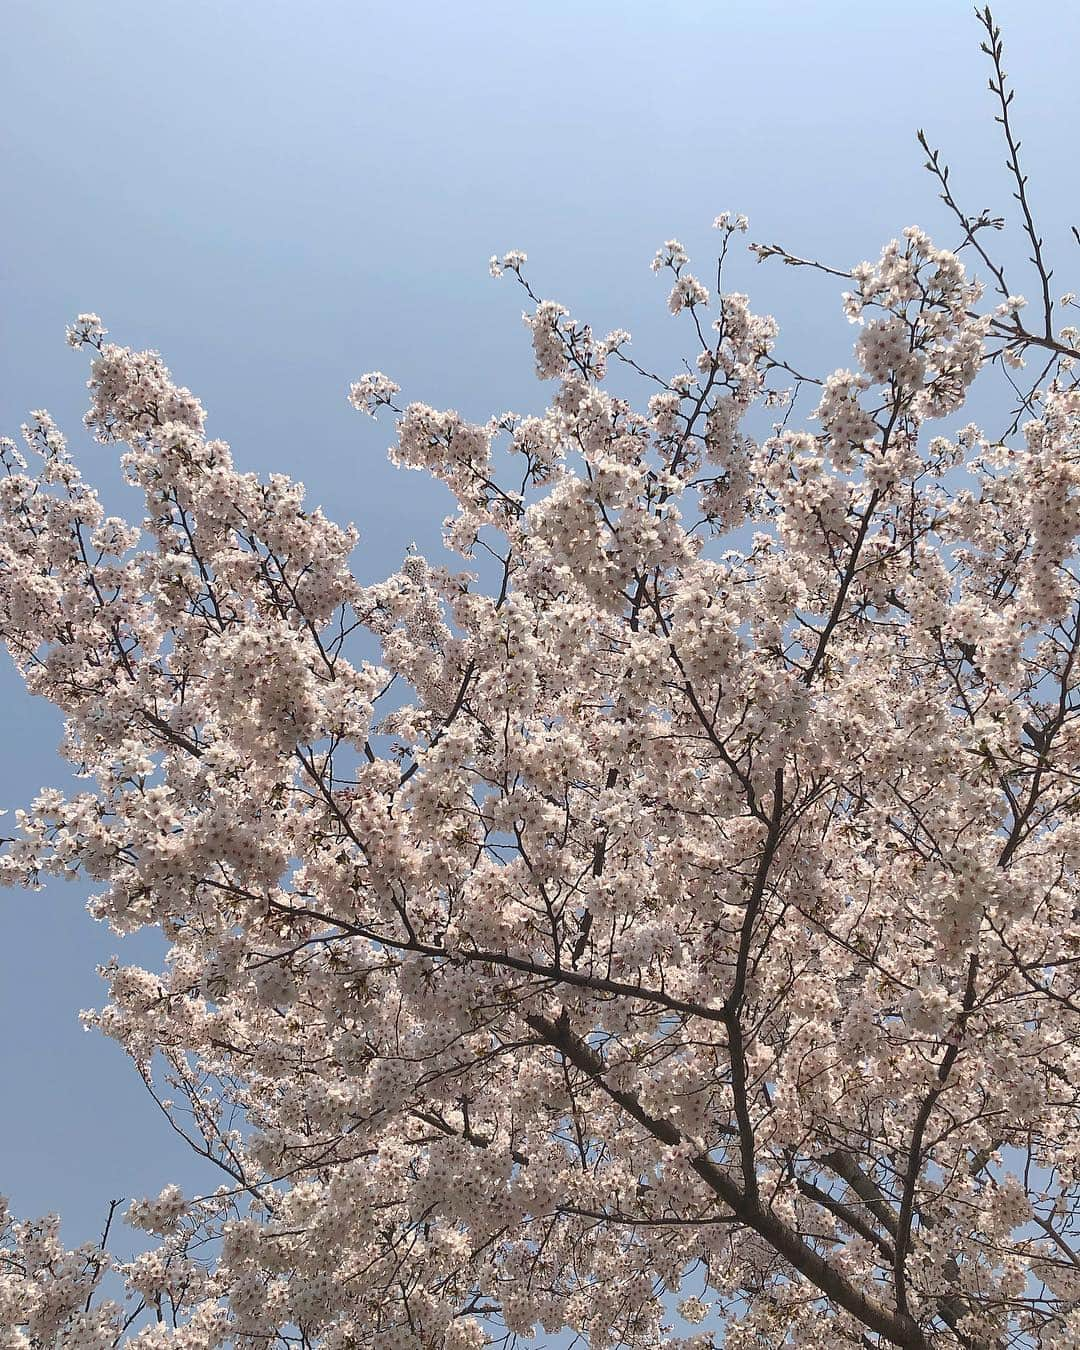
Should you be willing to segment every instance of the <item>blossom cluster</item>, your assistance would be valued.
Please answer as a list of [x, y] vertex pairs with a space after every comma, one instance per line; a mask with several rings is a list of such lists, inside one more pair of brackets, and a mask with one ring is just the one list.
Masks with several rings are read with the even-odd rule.
[[[48, 874], [89, 878], [94, 915], [120, 933], [156, 927], [170, 944], [160, 969], [107, 965], [108, 1003], [85, 1022], [115, 1039], [214, 1172], [215, 1187], [190, 1198], [171, 1185], [126, 1213], [155, 1243], [129, 1261], [61, 1245], [56, 1220], [4, 1225], [0, 1245], [0, 1344], [187, 1350], [303, 1345], [455, 1350], [572, 1327], [594, 1346], [706, 1348], [722, 1320], [725, 1345], [1069, 1345], [1080, 1337], [1076, 1239], [1079, 1176], [1076, 754], [1080, 751], [1080, 403], [1066, 349], [1014, 433], [925, 434], [925, 425], [960, 410], [989, 364], [994, 318], [957, 256], [911, 229], [853, 275], [843, 306], [858, 328], [848, 368], [821, 372], [814, 419], [759, 417], [777, 404], [779, 325], [722, 284], [711, 297], [675, 239], [656, 254], [693, 350], [636, 403], [607, 375], [630, 342], [621, 329], [600, 340], [560, 304], [534, 296], [519, 251], [492, 262], [525, 288], [536, 369], [553, 393], [543, 414], [470, 423], [457, 412], [395, 399], [399, 386], [377, 371], [351, 386], [357, 410], [396, 416], [393, 461], [441, 480], [456, 500], [445, 541], [472, 572], [411, 553], [384, 582], [362, 586], [349, 566], [359, 536], [306, 505], [300, 483], [242, 472], [158, 354], [109, 345], [97, 316], [79, 316], [69, 340], [90, 352], [90, 431], [121, 451], [139, 519], [108, 516], [46, 412], [0, 446], [0, 632], [29, 689], [60, 708], [80, 791], [44, 790], [16, 815], [0, 852], [0, 878], [34, 887]], [[106, 1270], [127, 1286], [123, 1311], [99, 1288]], [[718, 218], [724, 253], [746, 219]]]

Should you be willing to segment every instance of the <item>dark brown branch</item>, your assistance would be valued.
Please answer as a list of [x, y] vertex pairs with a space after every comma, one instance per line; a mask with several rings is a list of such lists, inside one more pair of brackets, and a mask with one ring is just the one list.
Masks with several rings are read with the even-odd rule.
[[[909, 1350], [931, 1350], [931, 1341], [912, 1318], [901, 1310], [892, 1311], [853, 1285], [807, 1242], [759, 1201], [748, 1197], [731, 1175], [706, 1154], [697, 1154], [688, 1164], [737, 1219], [760, 1235], [787, 1262], [836, 1305], [891, 1344]], [[684, 1142], [684, 1137], [672, 1121], [649, 1114], [632, 1092], [612, 1087], [605, 1079], [606, 1066], [601, 1056], [571, 1031], [566, 1015], [555, 1021], [538, 1014], [527, 1014], [524, 1021], [544, 1040], [589, 1077], [604, 1093], [658, 1140], [674, 1148]]]

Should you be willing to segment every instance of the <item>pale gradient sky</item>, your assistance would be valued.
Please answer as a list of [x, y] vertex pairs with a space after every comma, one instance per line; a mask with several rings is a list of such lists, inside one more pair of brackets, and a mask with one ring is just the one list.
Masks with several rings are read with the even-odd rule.
[[[920, 124], [945, 151], [968, 209], [1011, 210], [971, 8], [962, 0], [653, 0], [526, 0], [512, 5], [351, 0], [5, 0], [0, 26], [0, 72], [5, 99], [0, 434], [13, 435], [30, 408], [49, 407], [112, 508], [141, 515], [135, 495], [118, 488], [115, 452], [81, 435], [86, 361], [64, 347], [63, 326], [80, 310], [100, 312], [116, 341], [156, 348], [209, 409], [211, 432], [230, 441], [242, 468], [293, 473], [332, 516], [359, 524], [365, 579], [392, 571], [410, 540], [435, 553], [442, 494], [385, 463], [388, 430], [363, 421], [343, 399], [349, 380], [374, 367], [390, 373], [410, 396], [472, 416], [540, 405], [517, 291], [486, 276], [489, 254], [523, 247], [535, 286], [599, 328], [629, 327], [639, 356], [672, 370], [689, 350], [663, 310], [666, 286], [647, 271], [654, 249], [674, 234], [711, 276], [712, 218], [725, 208], [748, 213], [753, 237], [850, 266], [915, 221], [954, 244], [913, 137]], [[113, 952], [154, 951], [153, 943], [122, 944], [83, 913], [84, 886], [0, 895], [0, 1189], [24, 1215], [60, 1209], [73, 1242], [96, 1234], [109, 1200], [204, 1176], [161, 1120], [117, 1047], [80, 1031], [76, 1012], [103, 999], [94, 966]], [[1074, 258], [1066, 227], [1079, 217], [1073, 148], [1080, 4], [1004, 0], [997, 5], [1034, 194], [1064, 291]], [[727, 279], [782, 322], [790, 359], [846, 364], [852, 339], [830, 282], [745, 260]], [[23, 805], [40, 785], [68, 782], [52, 709], [26, 696], [5, 657], [0, 674], [0, 807]]]

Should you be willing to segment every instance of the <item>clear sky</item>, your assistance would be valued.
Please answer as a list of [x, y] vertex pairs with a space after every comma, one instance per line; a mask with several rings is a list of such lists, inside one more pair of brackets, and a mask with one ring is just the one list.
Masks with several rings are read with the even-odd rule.
[[[600, 329], [629, 328], [640, 356], [674, 371], [687, 348], [663, 309], [667, 289], [647, 268], [662, 240], [679, 236], [709, 278], [713, 216], [728, 208], [751, 216], [751, 237], [846, 266], [870, 256], [907, 224], [921, 223], [945, 244], [955, 243], [913, 137], [919, 125], [946, 151], [963, 201], [1008, 215], [1012, 206], [978, 47], [980, 31], [965, 0], [524, 0], [511, 4], [409, 0], [3, 0], [0, 69], [4, 99], [0, 434], [14, 435], [30, 408], [49, 408], [112, 508], [141, 515], [137, 497], [117, 487], [116, 452], [81, 435], [86, 360], [64, 347], [64, 326], [80, 310], [98, 311], [118, 342], [157, 348], [208, 408], [210, 432], [230, 441], [242, 468], [286, 472], [307, 482], [310, 501], [361, 527], [364, 579], [393, 571], [410, 540], [434, 555], [445, 501], [438, 490], [384, 462], [389, 429], [362, 420], [344, 401], [348, 382], [371, 368], [389, 372], [408, 396], [474, 416], [541, 406], [516, 288], [486, 275], [491, 253], [527, 249], [533, 285]], [[76, 1014], [104, 997], [93, 967], [114, 952], [135, 960], [154, 945], [122, 943], [83, 914], [84, 887], [0, 894], [0, 1188], [23, 1215], [60, 1209], [73, 1242], [96, 1234], [109, 1201], [203, 1176], [164, 1124], [119, 1049], [80, 1030]], [[1073, 153], [1080, 5], [1051, 0], [998, 0], [1018, 124], [1060, 289], [1079, 289], [1067, 225], [1080, 218]], [[727, 281], [781, 321], [789, 359], [846, 365], [852, 341], [831, 282], [746, 259]], [[53, 710], [25, 694], [5, 657], [0, 672], [0, 807], [18, 807], [42, 785], [67, 783]]]

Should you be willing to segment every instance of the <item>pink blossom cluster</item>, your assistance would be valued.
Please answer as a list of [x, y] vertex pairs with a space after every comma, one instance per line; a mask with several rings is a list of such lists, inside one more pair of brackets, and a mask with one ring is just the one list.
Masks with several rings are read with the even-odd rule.
[[[89, 427], [102, 443], [122, 442], [125, 475], [144, 501], [139, 521], [109, 517], [44, 411], [0, 449], [0, 631], [29, 689], [60, 708], [82, 791], [44, 790], [17, 815], [0, 857], [3, 880], [33, 886], [48, 874], [91, 878], [93, 913], [120, 933], [157, 927], [171, 946], [161, 969], [107, 965], [108, 1004], [84, 1019], [124, 1047], [163, 1109], [217, 1171], [218, 1188], [188, 1199], [173, 1185], [126, 1215], [158, 1243], [128, 1262], [61, 1247], [55, 1221], [5, 1225], [0, 1243], [0, 1345], [177, 1350], [302, 1346], [456, 1350], [573, 1327], [593, 1347], [713, 1347], [764, 1346], [1036, 1347], [1080, 1344], [1080, 952], [1076, 754], [1080, 753], [1080, 407], [1073, 350], [1054, 337], [1053, 369], [1006, 433], [924, 427], [961, 409], [1005, 339], [958, 256], [913, 229], [851, 275], [845, 310], [858, 327], [851, 368], [806, 377], [778, 357], [779, 326], [737, 291], [708, 296], [676, 240], [656, 254], [693, 352], [669, 377], [636, 369], [621, 329], [603, 339], [530, 289], [521, 252], [492, 262], [526, 289], [537, 375], [555, 383], [544, 413], [471, 424], [454, 411], [393, 402], [399, 387], [376, 371], [351, 386], [357, 409], [397, 415], [393, 461], [442, 480], [456, 499], [445, 541], [473, 570], [457, 572], [412, 552], [385, 582], [361, 586], [348, 565], [358, 536], [305, 504], [302, 484], [243, 473], [157, 355], [106, 344], [96, 316], [79, 316], [70, 340], [91, 350]], [[800, 423], [777, 379], [817, 388], [816, 418]], [[123, 1308], [97, 1293], [106, 1268], [127, 1285]], [[612, 377], [614, 366], [647, 382], [639, 404]], [[724, 255], [745, 219], [719, 218]]]

